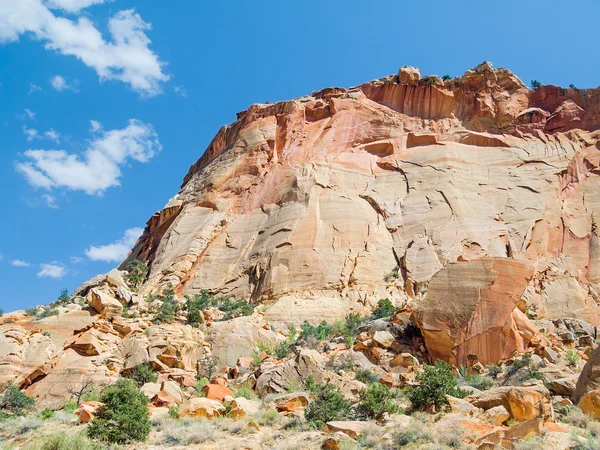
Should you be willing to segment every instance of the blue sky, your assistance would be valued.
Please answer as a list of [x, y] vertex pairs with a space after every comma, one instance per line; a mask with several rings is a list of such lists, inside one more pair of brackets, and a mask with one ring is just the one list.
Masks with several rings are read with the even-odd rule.
[[4, 207], [0, 220], [0, 279], [3, 285], [0, 308], [8, 311], [53, 301], [63, 287], [72, 290], [89, 278], [114, 268], [148, 218], [175, 195], [189, 166], [199, 158], [220, 126], [234, 121], [236, 113], [257, 102], [291, 99], [328, 86], [350, 86], [392, 73], [405, 64], [419, 67], [423, 74], [457, 75], [487, 59], [497, 67], [508, 67], [527, 83], [533, 78], [547, 84], [593, 87], [600, 85], [597, 35], [598, 1], [561, 2], [557, 1], [506, 1], [496, 4], [474, 1], [403, 2], [398, 0], [277, 1], [117, 0], [1, 0], [0, 11], [0, 202]]

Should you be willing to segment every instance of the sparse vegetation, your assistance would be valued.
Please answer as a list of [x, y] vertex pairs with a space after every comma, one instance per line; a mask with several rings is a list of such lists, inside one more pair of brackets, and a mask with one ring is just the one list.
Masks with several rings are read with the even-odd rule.
[[372, 318], [377, 319], [390, 317], [394, 314], [397, 309], [392, 303], [389, 299], [382, 299], [378, 302], [377, 307], [372, 314]]
[[236, 300], [229, 297], [219, 296], [213, 296], [210, 292], [205, 290], [199, 295], [192, 298], [188, 297], [186, 301], [186, 310], [188, 317], [188, 323], [193, 326], [198, 326], [203, 322], [202, 311], [212, 308], [216, 308], [224, 313], [222, 320], [229, 320], [238, 317], [251, 315], [254, 311], [254, 306], [243, 300]]
[[386, 386], [379, 383], [375, 383], [359, 393], [360, 401], [358, 408], [359, 413], [369, 418], [377, 420], [381, 420], [385, 414], [393, 414], [398, 412], [401, 410], [394, 401], [395, 397], [394, 393]]
[[379, 378], [375, 373], [370, 370], [364, 369], [360, 369], [356, 371], [356, 380], [357, 380], [368, 385], [377, 382]]
[[90, 439], [83, 433], [79, 433], [74, 435], [70, 435], [64, 432], [57, 432], [47, 435], [43, 435], [35, 439], [29, 444], [24, 447], [25, 450], [105, 450], [107, 447]]
[[157, 376], [153, 372], [152, 368], [149, 363], [145, 363], [135, 368], [128, 377], [129, 378], [136, 382], [136, 384], [140, 387], [147, 383], [152, 382], [156, 382]]
[[489, 365], [488, 368], [488, 376], [492, 378], [494, 378], [501, 373], [502, 373], [502, 367], [498, 365]]
[[132, 291], [136, 291], [146, 280], [148, 275], [148, 267], [147, 263], [142, 262], [138, 260], [133, 260], [127, 265], [127, 269], [128, 273], [126, 277], [126, 280]]
[[475, 388], [479, 390], [486, 390], [491, 388], [495, 384], [492, 378], [488, 376], [474, 375], [466, 379], [466, 384]]
[[408, 396], [414, 407], [418, 408], [427, 407], [434, 407], [438, 410], [447, 403], [445, 396], [450, 395], [455, 397], [462, 398], [466, 396], [466, 392], [460, 389], [458, 386], [457, 380], [453, 373], [449, 364], [441, 360], [437, 360], [434, 366], [425, 364], [422, 371], [417, 374], [416, 378], [420, 385], [413, 388], [408, 391]]
[[566, 359], [569, 366], [571, 366], [576, 367], [580, 361], [580, 357], [576, 349], [569, 348], [566, 352]]
[[316, 388], [315, 398], [309, 404], [305, 413], [305, 417], [316, 429], [321, 429], [326, 422], [337, 420], [343, 420], [347, 418], [351, 409], [351, 405], [344, 397], [337, 386], [330, 384], [318, 385]]
[[535, 90], [536, 89], [540, 88], [543, 85], [537, 80], [532, 80], [530, 84], [531, 84], [531, 88]]
[[56, 301], [52, 302], [49, 306], [54, 308], [58, 306], [62, 306], [67, 304], [71, 301], [71, 297], [69, 294], [67, 289], [63, 289], [60, 294]]
[[101, 395], [101, 400], [104, 404], [90, 424], [87, 430], [89, 437], [108, 442], [121, 444], [146, 440], [151, 429], [151, 425], [149, 420], [148, 399], [144, 394], [138, 391], [138, 387], [134, 380], [127, 379], [121, 379], [114, 385], [107, 387]]
[[15, 386], [11, 384], [9, 384], [0, 389], [0, 419], [12, 417], [23, 416], [30, 412], [33, 408], [35, 404], [35, 400], [22, 392]]

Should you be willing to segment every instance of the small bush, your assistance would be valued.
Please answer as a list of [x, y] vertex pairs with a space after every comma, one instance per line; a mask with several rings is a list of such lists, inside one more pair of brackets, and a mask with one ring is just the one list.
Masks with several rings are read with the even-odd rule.
[[574, 84], [570, 84], [569, 87], [569, 88], [574, 89], [576, 89], [576, 86]]
[[377, 382], [379, 378], [377, 375], [370, 370], [364, 369], [360, 369], [356, 371], [356, 380], [368, 385]]
[[320, 385], [316, 390], [315, 397], [305, 410], [305, 418], [316, 428], [321, 429], [325, 423], [335, 420], [344, 420], [350, 415], [351, 406], [341, 393], [339, 387], [330, 384]]
[[205, 420], [196, 420], [190, 419], [174, 420], [172, 419], [164, 422], [163, 431], [163, 443], [168, 445], [177, 446], [190, 446], [212, 441], [215, 436], [215, 430], [211, 423]]
[[175, 320], [175, 316], [181, 311], [181, 306], [175, 298], [175, 293], [171, 286], [163, 292], [162, 296], [157, 298], [162, 302], [158, 309], [158, 311], [153, 319], [153, 323], [158, 324], [167, 323], [171, 323]]
[[201, 294], [191, 298], [187, 297], [186, 306], [188, 317], [188, 322], [195, 327], [202, 323], [201, 311], [212, 307], [216, 308], [223, 312], [225, 316], [220, 320], [228, 320], [233, 318], [251, 315], [254, 311], [254, 306], [243, 300], [238, 301], [229, 297], [219, 296], [213, 296], [209, 291], [203, 290]]
[[209, 384], [209, 380], [207, 378], [203, 377], [198, 379], [195, 385], [195, 388], [199, 396], [204, 396], [204, 392], [203, 394], [202, 391], [203, 387]]
[[360, 392], [360, 402], [358, 408], [359, 413], [369, 418], [377, 420], [381, 420], [385, 414], [393, 414], [401, 411], [394, 401], [395, 396], [394, 395], [387, 386], [377, 383], [370, 385], [367, 389]]
[[266, 426], [270, 426], [274, 425], [277, 421], [278, 417], [278, 413], [277, 410], [273, 409], [267, 409], [258, 420], [259, 424], [259, 425]]
[[168, 410], [168, 416], [172, 419], [177, 419], [179, 416], [179, 406], [177, 405], [173, 405], [175, 406], [170, 406]]
[[148, 407], [148, 398], [138, 390], [138, 386], [133, 380], [121, 379], [114, 385], [108, 387], [102, 392], [101, 401], [104, 405], [90, 424], [87, 430], [88, 436], [108, 442], [121, 444], [138, 441], [145, 441], [151, 429]]
[[[422, 419], [419, 415], [415, 414], [409, 427], [402, 430], [394, 434], [394, 443], [400, 448], [408, 446], [412, 444], [419, 446], [433, 443], [435, 440], [433, 430], [426, 421], [427, 419]], [[427, 447], [417, 447], [420, 448], [429, 448]]]
[[328, 339], [333, 330], [332, 326], [328, 325], [326, 321], [322, 321], [318, 326], [314, 326], [305, 321], [301, 326], [300, 340], [302, 340], [308, 337], [313, 337], [319, 341], [322, 341]]
[[26, 416], [20, 417], [12, 418], [6, 421], [0, 422], [0, 430], [6, 434], [12, 436], [18, 436], [26, 434], [31, 432], [37, 429], [42, 426], [42, 420], [35, 416]]
[[450, 75], [443, 75], [442, 78], [443, 81], [451, 80], [452, 79]]
[[53, 417], [54, 413], [54, 411], [48, 408], [45, 408], [45, 409], [41, 411], [39, 415], [42, 420], [47, 420]]
[[55, 307], [68, 304], [71, 300], [71, 298], [69, 294], [67, 289], [63, 289], [60, 294], [56, 301], [52, 302], [50, 305], [51, 307]]
[[488, 376], [473, 375], [473, 376], [467, 378], [466, 384], [475, 388], [482, 391], [489, 389], [495, 384], [492, 378]]
[[148, 275], [148, 267], [147, 263], [142, 262], [138, 260], [132, 260], [127, 266], [128, 275], [126, 276], [126, 280], [131, 289], [135, 292], [146, 280]]
[[529, 379], [538, 379], [545, 382], [543, 375], [539, 371], [539, 367], [533, 362], [533, 358], [530, 354], [526, 354], [521, 357], [516, 359], [515, 359], [513, 363], [508, 370], [504, 383], [507, 383], [512, 376], [516, 374], [517, 371], [524, 369], [519, 376], [520, 383]]
[[132, 373], [127, 378], [131, 379], [136, 382], [139, 387], [141, 387], [145, 384], [151, 382], [156, 382], [157, 376], [153, 372], [152, 367], [147, 363], [141, 365], [134, 369]]
[[493, 378], [497, 377], [502, 371], [502, 367], [498, 365], [489, 365], [488, 368], [488, 375]]
[[92, 441], [82, 433], [74, 435], [69, 435], [63, 432], [41, 436], [37, 438], [32, 442], [24, 447], [24, 450], [104, 450], [107, 448], [99, 443]]
[[373, 311], [372, 316], [375, 319], [386, 318], [390, 317], [394, 314], [397, 309], [392, 303], [389, 299], [383, 299], [378, 302], [376, 309]]
[[580, 357], [577, 351], [577, 350], [571, 348], [566, 351], [566, 357], [568, 365], [571, 366], [576, 367], [580, 361]]
[[57, 316], [59, 315], [59, 311], [57, 309], [53, 308], [43, 308], [42, 311], [37, 314], [36, 319], [40, 320], [49, 317], [53, 316]]
[[221, 363], [219, 358], [215, 356], [209, 355], [204, 355], [198, 362], [199, 372], [196, 378], [206, 378], [210, 381], [216, 373]]
[[453, 373], [449, 364], [441, 360], [437, 360], [434, 366], [424, 365], [422, 371], [417, 374], [416, 378], [420, 385], [409, 390], [408, 396], [413, 405], [417, 408], [434, 406], [438, 411], [441, 406], [447, 404], [446, 395], [450, 395], [455, 397], [462, 398], [468, 394], [457, 386], [457, 380]]
[[202, 312], [202, 305], [197, 297], [191, 298], [187, 297], [186, 301], [187, 323], [194, 327], [198, 327], [202, 324], [204, 320]]
[[38, 312], [37, 308], [29, 308], [24, 311], [25, 316], [34, 317], [36, 316]]
[[23, 416], [32, 410], [35, 404], [35, 400], [22, 392], [15, 386], [10, 384], [3, 388], [0, 394], [0, 418]]
[[532, 80], [530, 84], [531, 84], [531, 88], [535, 90], [536, 89], [540, 88], [543, 85], [537, 80]]
[[234, 390], [235, 397], [238, 398], [244, 398], [250, 400], [254, 399], [256, 396], [255, 392], [249, 387], [244, 385], [243, 385], [238, 388]]
[[286, 358], [290, 355], [291, 349], [292, 344], [288, 341], [287, 340], [279, 342], [276, 346], [275, 345], [274, 352], [276, 357], [280, 359]]

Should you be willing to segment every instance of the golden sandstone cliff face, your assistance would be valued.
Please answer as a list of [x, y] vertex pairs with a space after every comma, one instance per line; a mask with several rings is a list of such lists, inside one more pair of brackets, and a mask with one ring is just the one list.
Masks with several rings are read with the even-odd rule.
[[251, 106], [230, 126], [222, 127], [200, 160], [192, 166], [178, 195], [151, 220], [129, 258], [149, 261], [151, 270], [142, 292], [158, 292], [171, 283], [179, 294], [194, 294], [206, 289], [267, 305], [265, 319], [273, 324], [315, 322], [342, 317], [351, 311], [368, 311], [381, 297], [413, 309], [431, 356], [461, 363], [472, 353], [486, 364], [523, 348], [536, 329], [525, 313], [541, 318], [575, 317], [598, 324], [597, 294], [600, 282], [600, 245], [596, 222], [600, 209], [598, 166], [600, 159], [600, 90], [579, 90], [545, 86], [532, 92], [511, 72], [484, 63], [452, 81], [420, 76], [415, 69], [403, 68], [398, 74], [351, 89], [331, 88], [292, 101]]

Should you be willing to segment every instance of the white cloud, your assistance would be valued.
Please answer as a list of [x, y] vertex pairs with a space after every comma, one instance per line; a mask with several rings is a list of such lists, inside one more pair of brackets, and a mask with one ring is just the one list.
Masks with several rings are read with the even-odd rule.
[[93, 120], [90, 121], [91, 125], [91, 131], [93, 132], [97, 132], [101, 130], [103, 128], [101, 123], [97, 121]]
[[95, 4], [100, 4], [105, 2], [107, 0], [47, 0], [46, 3], [49, 8], [56, 9], [61, 9], [65, 11], [70, 13], [74, 13]]
[[[30, 33], [33, 38], [44, 42], [46, 49], [78, 58], [87, 66], [95, 70], [101, 80], [119, 80], [128, 84], [136, 91], [147, 96], [155, 95], [161, 92], [161, 84], [170, 78], [163, 71], [163, 64], [149, 47], [151, 43], [145, 32], [152, 28], [133, 9], [119, 11], [109, 19], [108, 26], [111, 41], [105, 41], [101, 33], [87, 17], [80, 16], [75, 20], [57, 16], [40, 0], [1, 0], [0, 5], [0, 42], [9, 42], [18, 40], [21, 35]], [[71, 10], [81, 4], [91, 4], [89, 0], [53, 0], [53, 3], [65, 9], [71, 5]]]
[[102, 131], [95, 139], [89, 142], [88, 148], [83, 155], [70, 154], [63, 150], [27, 150], [24, 154], [28, 161], [16, 164], [17, 171], [21, 172], [32, 186], [50, 190], [57, 188], [66, 188], [72, 190], [81, 190], [91, 195], [96, 194], [101, 194], [108, 188], [120, 185], [121, 169], [131, 159], [143, 163], [147, 162], [158, 152], [162, 149], [156, 133], [151, 125], [132, 119], [126, 128], [119, 130]]
[[71, 89], [64, 77], [60, 76], [61, 75], [57, 75], [52, 78], [51, 77], [50, 83], [51, 85], [56, 91], [61, 92], [67, 89]]
[[58, 143], [60, 142], [60, 135], [54, 129], [50, 129], [44, 133], [44, 135], [46, 138]]
[[187, 90], [182, 86], [174, 86], [173, 88], [173, 92], [179, 95], [184, 98], [188, 97], [187, 96]]
[[27, 141], [31, 141], [39, 137], [39, 133], [36, 129], [32, 128], [28, 128], [27, 126], [23, 126], [23, 132], [26, 136], [27, 137]]
[[43, 194], [41, 197], [49, 208], [56, 209], [58, 209], [58, 206], [56, 202], [56, 198], [54, 196], [47, 194]]
[[94, 261], [115, 262], [120, 262], [126, 258], [130, 251], [144, 231], [142, 228], [133, 228], [127, 230], [123, 238], [111, 244], [100, 246], [91, 246], [85, 252], [88, 258]]
[[29, 267], [32, 265], [22, 260], [16, 259], [11, 262], [12, 266], [19, 267]]
[[80, 257], [72, 256], [74, 257], [70, 257], [70, 262], [73, 264], [80, 264], [84, 262], [84, 259]]
[[36, 85], [32, 83], [31, 82], [30, 87], [28, 93], [30, 96], [32, 93], [39, 92], [43, 92], [43, 89], [39, 86]]
[[35, 112], [32, 111], [28, 109], [25, 109], [25, 113], [27, 116], [28, 117], [33, 120], [34, 118], [35, 120]]
[[66, 275], [67, 271], [64, 265], [55, 261], [50, 263], [40, 265], [40, 270], [37, 275], [38, 277], [42, 278], [46, 277], [50, 278], [59, 279], [63, 278]]

